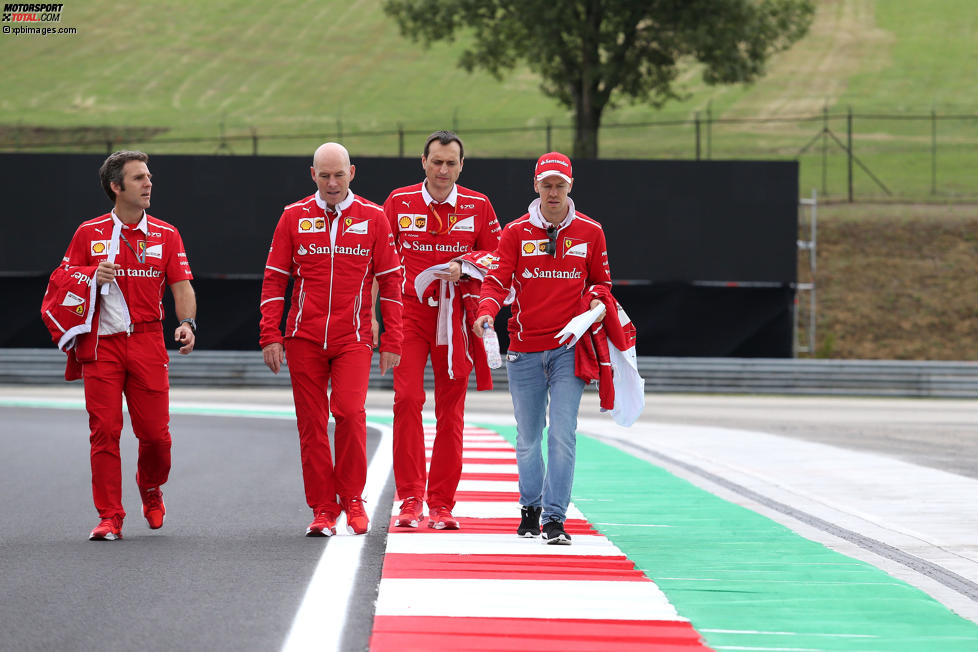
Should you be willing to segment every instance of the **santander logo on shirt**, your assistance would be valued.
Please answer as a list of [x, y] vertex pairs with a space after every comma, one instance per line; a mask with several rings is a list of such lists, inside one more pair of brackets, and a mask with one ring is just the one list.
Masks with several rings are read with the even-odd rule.
[[575, 269], [566, 271], [556, 270], [541, 270], [538, 266], [532, 269], [524, 268], [521, 276], [526, 279], [579, 279], [583, 277], [583, 273], [579, 270]]
[[[296, 249], [296, 254], [301, 256], [312, 255], [331, 255], [331, 250], [330, 246], [311, 244], [307, 247], [301, 244]], [[337, 245], [332, 248], [332, 253], [339, 255], [370, 256], [372, 251], [359, 245], [353, 247]]]

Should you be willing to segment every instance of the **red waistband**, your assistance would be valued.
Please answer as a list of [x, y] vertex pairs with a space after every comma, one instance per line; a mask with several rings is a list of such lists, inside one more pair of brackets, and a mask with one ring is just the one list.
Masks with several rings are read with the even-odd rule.
[[154, 332], [162, 332], [162, 321], [152, 321], [150, 322], [146, 322], [131, 324], [130, 333], [137, 334], [135, 333]]

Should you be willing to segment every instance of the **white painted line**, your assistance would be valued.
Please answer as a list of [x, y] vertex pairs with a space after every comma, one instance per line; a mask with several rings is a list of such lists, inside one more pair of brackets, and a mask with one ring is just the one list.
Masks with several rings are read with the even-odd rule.
[[700, 633], [718, 633], [753, 636], [758, 635], [785, 636], [802, 636], [807, 637], [812, 636], [836, 638], [880, 638], [876, 635], [858, 634], [828, 633], [806, 632], [760, 631], [758, 630], [733, 630], [725, 629], [697, 628]]
[[[328, 542], [308, 586], [288, 636], [282, 648], [283, 652], [292, 652], [340, 650], [347, 609], [356, 581], [356, 576], [368, 534], [358, 536], [334, 536]], [[379, 497], [392, 471], [392, 428], [370, 422], [368, 426], [381, 431], [381, 438], [369, 464], [364, 497]], [[379, 507], [373, 511], [371, 527], [376, 526], [376, 520], [387, 511]]]
[[469, 447], [488, 448], [502, 450], [507, 450], [515, 453], [515, 449], [512, 445], [505, 441], [469, 441], [467, 440], [463, 442], [464, 448], [468, 449]]
[[518, 481], [512, 480], [495, 481], [487, 480], [471, 480], [461, 479], [458, 486], [458, 491], [498, 492], [510, 492], [519, 491]]
[[[465, 451], [463, 448], [463, 463], [467, 460], [490, 459], [494, 459], [511, 460], [515, 462], [516, 458], [515, 451], [513, 450], [506, 451], [502, 450], [496, 451]], [[426, 451], [430, 454], [430, 451]]]
[[[504, 441], [499, 435], [479, 434], [474, 435], [466, 434], [463, 437], [463, 444], [469, 444], [473, 445], [485, 443], [492, 443]], [[425, 441], [428, 445], [433, 442], [435, 438], [432, 433], [432, 436], [425, 435]], [[513, 448], [511, 444], [509, 448]]]
[[463, 463], [462, 474], [473, 473], [508, 474], [518, 474], [518, 466], [515, 464], [510, 465], [504, 464], [487, 464]]
[[408, 533], [391, 532], [388, 536], [387, 545], [387, 553], [424, 554], [508, 555], [624, 556], [624, 553], [606, 538], [599, 535], [573, 535], [573, 545], [547, 545], [539, 538], [521, 538], [513, 534], [484, 534], [466, 533], [464, 529], [458, 532], [432, 532], [416, 531]]
[[526, 580], [443, 579], [385, 579], [381, 581], [376, 610], [377, 615], [402, 616], [426, 616], [524, 618], [529, 614], [534, 618], [608, 619], [685, 621], [653, 582], [589, 581], [550, 580], [535, 578]]
[[[453, 516], [458, 517], [481, 518], [520, 518], [520, 504], [516, 501], [459, 501], [452, 510]], [[567, 518], [574, 519], [585, 519], [583, 515], [572, 503], [567, 510]]]

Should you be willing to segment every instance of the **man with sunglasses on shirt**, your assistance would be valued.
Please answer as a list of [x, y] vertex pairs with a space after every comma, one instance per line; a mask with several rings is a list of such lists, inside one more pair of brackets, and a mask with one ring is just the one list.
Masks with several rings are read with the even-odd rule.
[[[581, 311], [582, 297], [591, 285], [611, 286], [605, 237], [600, 223], [577, 211], [569, 194], [573, 185], [571, 160], [557, 151], [541, 155], [535, 167], [533, 186], [540, 197], [531, 203], [526, 214], [505, 226], [499, 239], [497, 268], [489, 272], [483, 283], [474, 331], [479, 338], [491, 326], [511, 287], [516, 294], [509, 323], [509, 348], [507, 356], [507, 372], [517, 426], [517, 456], [521, 510], [521, 521], [516, 534], [528, 537], [542, 534], [547, 544], [571, 544], [571, 537], [564, 528], [574, 475], [577, 415], [585, 382], [575, 374], [575, 349], [563, 346], [555, 336]], [[550, 403], [546, 467], [542, 452], [542, 436]], [[592, 308], [602, 304], [597, 298], [590, 303]]]
[[[396, 492], [403, 501], [394, 527], [417, 528], [423, 520], [424, 497], [427, 492], [428, 527], [438, 530], [457, 530], [461, 527], [452, 514], [462, 469], [463, 415], [469, 375], [481, 350], [481, 342], [474, 347], [463, 320], [460, 296], [461, 262], [455, 260], [473, 252], [491, 252], [497, 245], [500, 228], [490, 200], [484, 195], [456, 184], [464, 163], [464, 147], [458, 136], [451, 131], [438, 131], [427, 137], [421, 161], [426, 177], [423, 182], [394, 190], [383, 205], [404, 265], [404, 313], [401, 364], [394, 369], [393, 458]], [[434, 375], [436, 429], [430, 466], [427, 475], [422, 412], [425, 401], [424, 372], [429, 355]], [[448, 262], [448, 269], [435, 274], [438, 280], [453, 285], [452, 296], [428, 296], [421, 302], [415, 290], [415, 278], [430, 266]], [[439, 315], [442, 319], [441, 339], [439, 335]]]

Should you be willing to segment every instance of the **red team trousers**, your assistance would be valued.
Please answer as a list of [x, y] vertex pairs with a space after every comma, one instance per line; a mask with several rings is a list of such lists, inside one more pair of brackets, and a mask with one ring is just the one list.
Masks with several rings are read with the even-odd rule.
[[[454, 380], [448, 376], [447, 345], [436, 346], [436, 320], [438, 308], [413, 301], [405, 301], [403, 317], [403, 339], [400, 363], [393, 371], [395, 395], [393, 410], [394, 420], [393, 462], [397, 495], [402, 499], [413, 496], [424, 497], [427, 483], [427, 502], [429, 507], [454, 507], [456, 490], [460, 481], [462, 462], [464, 405], [471, 365], [453, 369]], [[424, 386], [424, 372], [429, 354], [434, 374], [436, 433], [429, 472], [426, 479], [425, 451], [422, 412], [426, 397]]]
[[[365, 405], [372, 351], [362, 343], [354, 343], [325, 351], [321, 344], [302, 338], [286, 338], [285, 345], [295, 404], [300, 445], [300, 453], [307, 504], [315, 511], [326, 510], [338, 516], [340, 509], [336, 495], [343, 499], [361, 496], [365, 484], [367, 471]], [[335, 465], [331, 455], [327, 426], [331, 412], [335, 421], [334, 444], [336, 456]], [[331, 391], [327, 393], [327, 384], [331, 384]]]
[[87, 409], [89, 415], [93, 498], [100, 518], [125, 517], [122, 501], [121, 457], [119, 444], [123, 422], [121, 397], [125, 394], [133, 430], [138, 441], [137, 483], [143, 488], [158, 487], [167, 481], [171, 463], [171, 439], [169, 430], [168, 357], [163, 341], [161, 327], [130, 335], [123, 333], [98, 338], [98, 360], [83, 364], [84, 389]]

